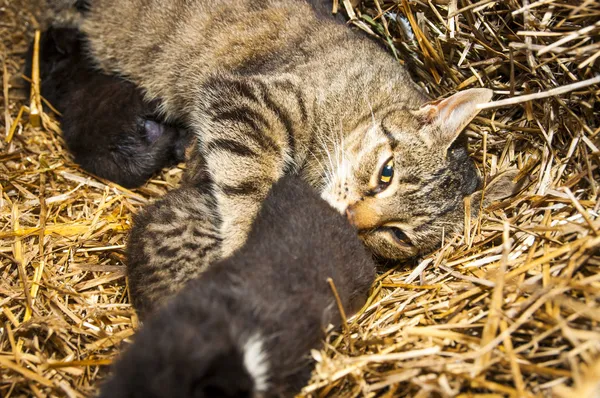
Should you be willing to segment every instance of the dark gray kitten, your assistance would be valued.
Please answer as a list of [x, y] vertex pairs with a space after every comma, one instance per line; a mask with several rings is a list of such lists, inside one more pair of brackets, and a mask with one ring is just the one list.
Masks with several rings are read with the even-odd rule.
[[[183, 161], [189, 137], [184, 127], [172, 123], [168, 124], [158, 116], [158, 101], [148, 102], [143, 99], [143, 91], [133, 84], [118, 77], [106, 75], [95, 68], [84, 52], [84, 36], [76, 29], [51, 27], [42, 34], [40, 42], [40, 61], [41, 95], [62, 113], [61, 124], [64, 139], [76, 162], [87, 171], [127, 187], [138, 187], [162, 168]], [[32, 45], [27, 64], [26, 75], [30, 76]]]
[[[340, 326], [341, 318], [327, 279], [332, 278], [337, 288], [346, 313], [351, 315], [364, 304], [375, 275], [375, 266], [349, 222], [328, 205], [317, 193], [298, 177], [287, 176], [275, 184], [259, 212], [246, 244], [229, 259], [213, 264], [198, 278], [190, 282], [170, 301], [150, 317], [137, 335], [134, 343], [115, 364], [112, 378], [103, 386], [101, 397], [121, 398], [132, 397], [236, 397], [293, 396], [307, 381], [310, 374], [309, 350], [320, 347], [325, 326], [330, 323]], [[193, 191], [180, 190], [176, 195], [164, 199], [162, 206], [171, 206], [175, 212], [184, 200], [197, 198]], [[132, 285], [138, 284], [137, 277], [130, 275]], [[130, 257], [135, 255], [134, 248], [130, 248]]]

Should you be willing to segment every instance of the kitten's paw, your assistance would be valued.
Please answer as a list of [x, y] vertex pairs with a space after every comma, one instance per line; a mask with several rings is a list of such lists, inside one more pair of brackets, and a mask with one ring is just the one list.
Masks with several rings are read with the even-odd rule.
[[476, 192], [471, 197], [471, 204], [480, 204], [483, 197], [483, 208], [487, 207], [495, 202], [503, 200], [516, 194], [529, 182], [529, 178], [526, 176], [520, 176], [520, 170], [516, 169], [509, 169], [494, 176], [492, 180], [488, 183], [484, 189]]
[[173, 154], [176, 162], [184, 162], [186, 159], [186, 152], [191, 142], [191, 134], [187, 129], [183, 128], [179, 128], [177, 131], [177, 137], [174, 145]]
[[142, 119], [141, 128], [141, 135], [151, 148], [153, 146], [158, 146], [167, 150], [168, 164], [176, 164], [185, 161], [186, 157], [186, 151], [190, 143], [190, 135], [186, 128], [182, 128], [177, 126], [159, 122], [150, 118]]
[[143, 124], [143, 134], [145, 138], [146, 138], [148, 142], [153, 143], [157, 141], [165, 132], [165, 126], [162, 124], [150, 119], [146, 119]]

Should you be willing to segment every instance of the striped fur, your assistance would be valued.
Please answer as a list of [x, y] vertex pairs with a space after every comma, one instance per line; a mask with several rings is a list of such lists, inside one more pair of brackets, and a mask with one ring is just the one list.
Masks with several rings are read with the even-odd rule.
[[129, 287], [134, 305], [140, 316], [144, 317], [177, 292], [185, 284], [205, 271], [208, 265], [220, 258], [222, 240], [219, 233], [219, 217], [214, 212], [215, 207], [210, 190], [210, 182], [206, 180], [206, 174], [198, 173], [196, 184], [188, 184], [170, 192], [157, 202], [147, 206], [135, 216], [134, 225], [127, 246], [127, 259]]
[[[457, 136], [477, 113], [477, 103], [491, 100], [490, 90], [468, 90], [432, 104], [401, 66], [377, 44], [348, 28], [322, 10], [323, 6], [319, 1], [283, 0], [94, 0], [81, 28], [88, 35], [90, 53], [101, 69], [119, 74], [144, 88], [149, 100], [161, 99], [164, 116], [186, 122], [199, 138], [197, 151], [204, 160], [213, 185], [212, 189], [222, 242], [221, 255], [228, 256], [243, 244], [259, 206], [274, 181], [289, 171], [299, 171], [335, 209], [351, 215], [365, 243], [378, 256], [396, 259], [413, 257], [437, 247], [443, 237], [463, 228], [463, 200], [480, 186], [475, 166]], [[395, 174], [388, 188], [379, 192], [374, 184], [386, 159], [394, 159]]]

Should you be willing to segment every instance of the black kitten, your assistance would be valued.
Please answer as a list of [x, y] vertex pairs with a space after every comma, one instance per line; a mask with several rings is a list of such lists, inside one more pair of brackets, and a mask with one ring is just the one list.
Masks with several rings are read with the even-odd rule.
[[[158, 104], [144, 101], [142, 92], [133, 84], [115, 76], [106, 75], [96, 70], [84, 51], [85, 38], [78, 30], [69, 28], [50, 28], [40, 36], [40, 59], [41, 95], [63, 114], [61, 122], [64, 139], [76, 162], [87, 171], [127, 187], [140, 186], [155, 173], [164, 167], [184, 160], [186, 146], [189, 140], [187, 132], [180, 126], [166, 124], [157, 117]], [[30, 77], [32, 50], [31, 46], [26, 73]]]
[[[151, 315], [137, 335], [134, 343], [115, 364], [112, 376], [102, 388], [101, 397], [123, 398], [128, 397], [250, 397], [293, 396], [308, 380], [311, 371], [310, 350], [320, 346], [325, 326], [330, 323], [339, 326], [342, 321], [327, 279], [332, 277], [347, 314], [352, 314], [364, 304], [375, 275], [375, 265], [350, 224], [298, 177], [286, 176], [276, 183], [259, 213], [245, 246], [228, 259], [213, 264], [198, 278], [190, 282], [170, 301]], [[168, 193], [162, 206], [179, 206], [183, 194], [180, 190], [178, 199], [170, 202]]]

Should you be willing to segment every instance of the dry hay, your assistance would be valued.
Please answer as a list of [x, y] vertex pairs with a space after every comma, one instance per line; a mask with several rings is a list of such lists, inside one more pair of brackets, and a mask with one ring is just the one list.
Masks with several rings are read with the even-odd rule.
[[[380, 275], [367, 305], [342, 332], [331, 332], [324, 350], [312, 353], [318, 362], [314, 378], [304, 392], [313, 396], [581, 396], [600, 395], [600, 308], [600, 226], [599, 209], [600, 85], [592, 84], [600, 69], [600, 3], [595, 0], [569, 1], [543, 0], [475, 1], [366, 1], [360, 4], [345, 0], [333, 4], [349, 13], [354, 25], [376, 36], [410, 67], [416, 78], [434, 96], [446, 95], [458, 89], [483, 86], [495, 89], [497, 99], [510, 99], [508, 104], [496, 103], [470, 127], [472, 154], [484, 176], [515, 166], [531, 179], [520, 195], [492, 206], [458, 237], [449, 237], [441, 249], [415, 264], [402, 264]], [[3, 134], [0, 143], [0, 323], [0, 396], [88, 396], [137, 323], [127, 298], [123, 261], [123, 247], [132, 212], [147, 200], [159, 196], [177, 184], [182, 169], [168, 170], [134, 193], [82, 173], [69, 160], [52, 119], [43, 114], [44, 128], [32, 128], [26, 117], [15, 125], [18, 109], [29, 99], [17, 89], [20, 61], [33, 32], [37, 9], [0, 0], [0, 56], [3, 62]], [[12, 142], [6, 142], [7, 126], [17, 125]], [[410, 24], [414, 36], [401, 29]]]

